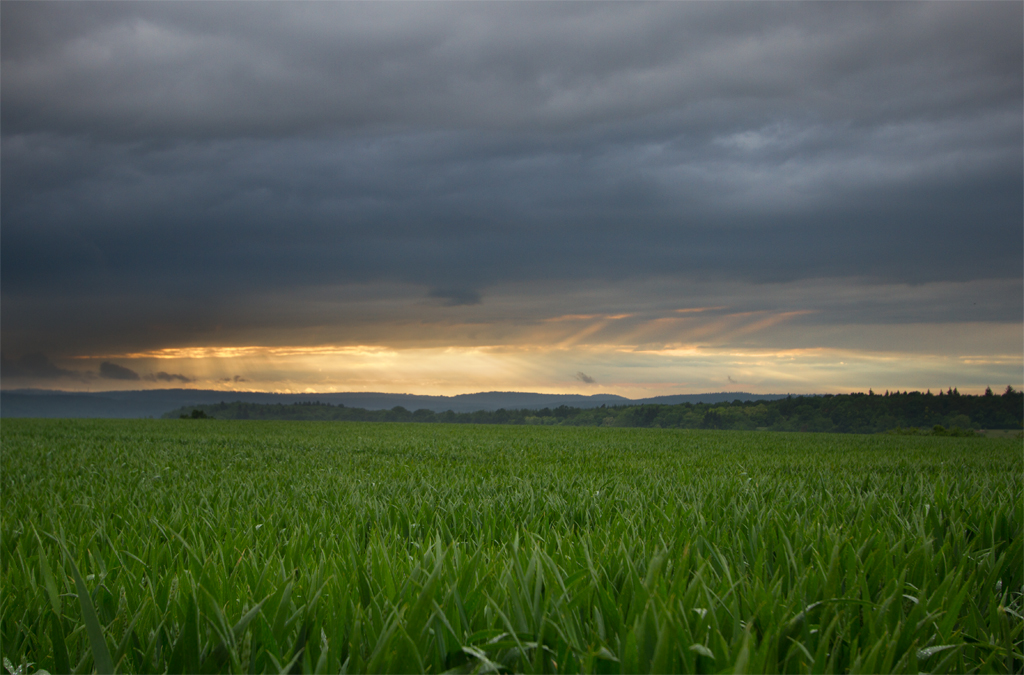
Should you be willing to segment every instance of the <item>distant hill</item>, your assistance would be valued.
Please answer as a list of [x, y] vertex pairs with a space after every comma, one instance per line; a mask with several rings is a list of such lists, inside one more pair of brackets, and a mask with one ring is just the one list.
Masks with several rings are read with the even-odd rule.
[[458, 413], [451, 411], [437, 413], [424, 408], [412, 411], [400, 406], [383, 410], [372, 410], [314, 402], [287, 404], [264, 404], [237, 402], [184, 407], [165, 413], [164, 418], [251, 420], [446, 423], [668, 428], [831, 432], [836, 433], [891, 433], [913, 435], [972, 436], [975, 429], [1021, 429], [1024, 395], [1009, 389], [1002, 395], [968, 396], [950, 390], [947, 394], [913, 393], [856, 394], [788, 397], [770, 401], [724, 401], [713, 403], [636, 404], [617, 405], [583, 408], [561, 405], [553, 408], [482, 410]]
[[426, 409], [435, 412], [451, 411], [459, 413], [505, 409], [539, 409], [566, 406], [584, 409], [608, 406], [691, 403], [716, 403], [725, 401], [776, 400], [786, 395], [760, 395], [738, 392], [726, 392], [686, 395], [664, 396], [634, 400], [611, 394], [579, 395], [564, 395], [521, 392], [487, 392], [449, 396], [428, 396], [367, 392], [292, 394], [183, 389], [167, 389], [99, 392], [68, 392], [48, 390], [26, 389], [0, 392], [0, 417], [79, 418], [157, 418], [171, 410], [189, 406], [233, 402], [268, 404], [288, 404], [313, 401], [369, 410], [389, 410], [399, 405], [409, 410]]

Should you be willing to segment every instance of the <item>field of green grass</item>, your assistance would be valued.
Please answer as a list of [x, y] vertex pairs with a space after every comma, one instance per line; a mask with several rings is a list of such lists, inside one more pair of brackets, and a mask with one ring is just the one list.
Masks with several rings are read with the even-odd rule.
[[0, 429], [0, 649], [9, 672], [483, 672], [1020, 672], [1024, 667], [1024, 461], [1021, 440], [633, 429], [173, 420], [4, 420]]

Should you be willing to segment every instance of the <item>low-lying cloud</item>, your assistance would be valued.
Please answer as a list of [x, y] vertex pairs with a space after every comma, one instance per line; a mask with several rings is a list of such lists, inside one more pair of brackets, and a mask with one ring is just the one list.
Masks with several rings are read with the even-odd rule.
[[136, 381], [141, 379], [140, 375], [134, 371], [130, 369], [111, 362], [102, 362], [98, 371], [101, 378], [115, 380]]
[[145, 379], [149, 381], [164, 382], [171, 382], [190, 383], [195, 381], [195, 379], [181, 374], [174, 374], [161, 371], [145, 376]]

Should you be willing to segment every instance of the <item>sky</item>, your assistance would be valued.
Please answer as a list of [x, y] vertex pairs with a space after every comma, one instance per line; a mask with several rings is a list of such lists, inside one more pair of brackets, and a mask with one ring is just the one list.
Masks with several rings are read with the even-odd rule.
[[648, 396], [701, 392], [810, 393], [958, 388], [963, 394], [1024, 384], [1024, 4], [1017, 2], [526, 2], [456, 3], [4, 2], [0, 6], [0, 386], [90, 391], [168, 387], [295, 392], [376, 391], [434, 394], [510, 391]]

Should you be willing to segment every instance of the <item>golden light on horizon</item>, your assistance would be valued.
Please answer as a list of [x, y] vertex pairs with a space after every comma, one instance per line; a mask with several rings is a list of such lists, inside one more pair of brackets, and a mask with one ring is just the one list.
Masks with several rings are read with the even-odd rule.
[[[276, 344], [197, 345], [79, 356], [74, 359], [92, 368], [73, 388], [125, 388], [127, 380], [104, 380], [99, 368], [106, 360], [137, 374], [135, 387], [171, 386], [276, 392], [361, 391], [449, 395], [489, 391], [532, 391], [540, 393], [609, 393], [634, 398], [673, 394], [737, 391], [759, 394], [790, 393], [842, 393], [852, 391], [943, 388], [954, 385], [966, 392], [1000, 385], [1021, 357], [1006, 352], [1005, 346], [1017, 339], [1012, 326], [989, 326], [983, 331], [961, 326], [873, 327], [869, 326], [819, 327], [798, 319], [814, 313], [810, 310], [730, 312], [724, 305], [666, 312], [562, 314], [512, 325], [497, 321], [424, 325], [430, 334], [419, 343], [408, 339], [407, 325], [401, 325], [394, 343], [288, 343], [284, 333]], [[917, 351], [899, 348], [911, 344]]]
[[[492, 391], [532, 391], [540, 393], [617, 394], [631, 399], [670, 394], [733, 391], [756, 393], [840, 393], [865, 390], [942, 388], [955, 384], [964, 392], [1002, 385], [998, 375], [1015, 357], [986, 358], [815, 347], [785, 348], [705, 345], [699, 341], [662, 344], [585, 344], [578, 341], [582, 334], [592, 334], [609, 321], [595, 321], [570, 335], [572, 339], [553, 345], [503, 344], [492, 345], [400, 348], [380, 345], [260, 345], [172, 348], [130, 353], [80, 357], [95, 362], [114, 359], [139, 374], [146, 387], [161, 386], [156, 374], [182, 379], [191, 388], [302, 393], [354, 391], [447, 395]], [[124, 382], [91, 381], [90, 386], [124, 387]], [[953, 383], [947, 373], [964, 371], [971, 373], [968, 383], [961, 376]], [[775, 315], [754, 323], [778, 323], [787, 317]], [[583, 372], [591, 382], [577, 377]], [[663, 322], [650, 321], [647, 328]]]
[[225, 359], [258, 356], [289, 356], [350, 354], [369, 355], [385, 353], [390, 349], [382, 346], [350, 345], [307, 346], [264, 346], [251, 345], [247, 346], [167, 348], [131, 353], [82, 356], [76, 358], [103, 359], [202, 359], [206, 358]]

